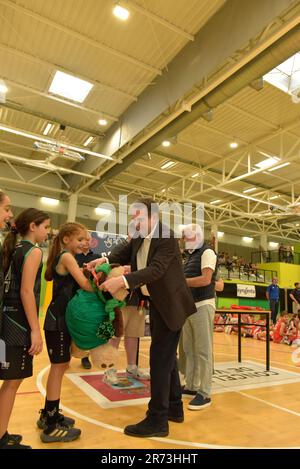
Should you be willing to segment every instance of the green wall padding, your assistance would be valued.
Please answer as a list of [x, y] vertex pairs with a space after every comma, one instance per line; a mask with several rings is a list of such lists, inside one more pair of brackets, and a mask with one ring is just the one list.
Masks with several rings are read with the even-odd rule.
[[220, 308], [230, 308], [232, 304], [239, 305], [239, 306], [244, 305], [259, 307], [266, 309], [269, 309], [269, 304], [267, 300], [256, 299], [238, 298], [228, 298], [220, 297], [218, 298], [217, 299], [217, 307]]
[[217, 307], [220, 308], [224, 307], [229, 309], [233, 303], [234, 304], [239, 305], [239, 299], [237, 298], [228, 298], [221, 297], [217, 298]]
[[265, 309], [269, 309], [269, 304], [267, 300], [257, 299], [255, 299], [239, 298], [239, 305], [244, 305], [261, 307]]

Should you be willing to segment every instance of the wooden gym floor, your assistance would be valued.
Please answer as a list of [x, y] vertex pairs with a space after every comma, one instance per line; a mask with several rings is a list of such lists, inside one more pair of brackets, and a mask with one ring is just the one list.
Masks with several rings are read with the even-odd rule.
[[[170, 432], [167, 438], [142, 439], [125, 436], [122, 431], [125, 425], [137, 423], [145, 417], [146, 404], [134, 404], [129, 406], [103, 409], [91, 397], [68, 378], [64, 378], [62, 398], [61, 404], [70, 411], [65, 414], [76, 417], [76, 425], [83, 431], [79, 440], [70, 443], [45, 445], [40, 440], [36, 423], [39, 409], [43, 406], [44, 398], [41, 394], [46, 384], [48, 360], [46, 349], [35, 359], [34, 376], [24, 381], [19, 390], [9, 428], [10, 433], [22, 433], [24, 443], [29, 444], [34, 448], [64, 448], [77, 449], [98, 448], [125, 449], [138, 448], [149, 449], [194, 448], [217, 448], [232, 447], [239, 448], [272, 447], [281, 448], [300, 447], [299, 439], [300, 407], [300, 367], [295, 366], [291, 360], [292, 348], [286, 345], [271, 344], [271, 368], [285, 370], [292, 373], [291, 382], [282, 380], [276, 385], [261, 385], [250, 384], [244, 388], [220, 390], [213, 395], [211, 407], [198, 411], [191, 411], [187, 409], [188, 398], [184, 398], [185, 414], [185, 422], [180, 424], [170, 422]], [[221, 333], [215, 333], [214, 344], [215, 369], [223, 362], [237, 362], [237, 337]], [[260, 364], [263, 371], [265, 362], [265, 343], [252, 339], [242, 339], [243, 360]], [[140, 349], [140, 363], [142, 367], [148, 367], [149, 348], [150, 340], [142, 339]], [[80, 360], [72, 359], [68, 373], [87, 372], [81, 368]], [[125, 368], [125, 352], [121, 342], [119, 370]], [[98, 371], [92, 368], [91, 372]]]

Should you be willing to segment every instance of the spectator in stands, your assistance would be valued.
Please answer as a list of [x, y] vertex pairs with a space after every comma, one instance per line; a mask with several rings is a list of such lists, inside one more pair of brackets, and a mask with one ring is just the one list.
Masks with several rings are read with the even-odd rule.
[[266, 296], [266, 297], [269, 302], [271, 313], [271, 318], [273, 323], [275, 325], [279, 307], [280, 290], [278, 286], [278, 278], [274, 277], [271, 284], [267, 287]]
[[286, 262], [289, 263], [293, 263], [293, 254], [292, 247], [290, 246], [288, 246], [286, 252]]
[[284, 262], [286, 258], [286, 247], [282, 244], [284, 243], [280, 243], [278, 251], [279, 253], [279, 262]]
[[297, 283], [294, 283], [294, 288], [290, 293], [289, 295], [292, 300], [293, 303], [292, 304], [293, 314], [298, 314], [298, 312], [300, 308], [300, 284], [299, 282], [295, 282]]

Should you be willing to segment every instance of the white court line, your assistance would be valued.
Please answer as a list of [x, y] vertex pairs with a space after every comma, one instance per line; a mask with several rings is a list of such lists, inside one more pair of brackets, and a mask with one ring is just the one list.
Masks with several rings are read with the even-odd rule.
[[[172, 444], [174, 445], [191, 447], [207, 449], [300, 449], [300, 446], [270, 447], [266, 447], [260, 446], [254, 447], [240, 446], [222, 445], [218, 445], [180, 440], [165, 438], [146, 438], [148, 439], [161, 442], [167, 444]], [[97, 426], [123, 434], [123, 428], [107, 424], [101, 421], [96, 420], [79, 413], [68, 407], [61, 405], [61, 408], [67, 412], [75, 417]], [[38, 373], [36, 380], [37, 387], [42, 395], [45, 397], [46, 391], [42, 383], [42, 379], [44, 375], [50, 367], [50, 364]], [[271, 404], [266, 401], [262, 401], [267, 404]], [[244, 397], [249, 397], [246, 393]], [[244, 394], [236, 391], [234, 391], [240, 394]], [[275, 405], [274, 405], [274, 407], [280, 407]], [[281, 410], [284, 408], [280, 408]]]
[[300, 417], [300, 413], [294, 411], [270, 402], [260, 398], [254, 396], [249, 394], [244, 393], [240, 391], [233, 391], [243, 396], [257, 401], [267, 405], [275, 408], [284, 412], [285, 412], [289, 413], [298, 417]]
[[[290, 365], [280, 361], [272, 360], [271, 367], [273, 363], [288, 367], [293, 369], [294, 371], [298, 369], [299, 371], [298, 373], [300, 374], [300, 369], [298, 368], [294, 365]], [[235, 353], [225, 352], [214, 352], [214, 355], [236, 356], [236, 354]], [[246, 358], [250, 360], [255, 360], [256, 362], [260, 364], [264, 364], [266, 362], [263, 360], [261, 360], [256, 357], [255, 357], [250, 356]], [[218, 363], [217, 361], [216, 363]], [[286, 371], [288, 371], [287, 369]]]

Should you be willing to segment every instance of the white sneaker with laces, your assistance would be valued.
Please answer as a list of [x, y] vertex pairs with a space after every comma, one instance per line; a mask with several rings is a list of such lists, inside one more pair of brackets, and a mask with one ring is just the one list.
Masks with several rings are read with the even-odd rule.
[[117, 370], [113, 368], [112, 368], [105, 371], [103, 381], [108, 384], [111, 385], [118, 385], [119, 383], [118, 377], [117, 374]]
[[146, 369], [140, 368], [136, 366], [132, 368], [126, 368], [126, 372], [128, 377], [137, 378], [147, 380], [151, 379], [150, 378], [150, 374], [148, 370]]

